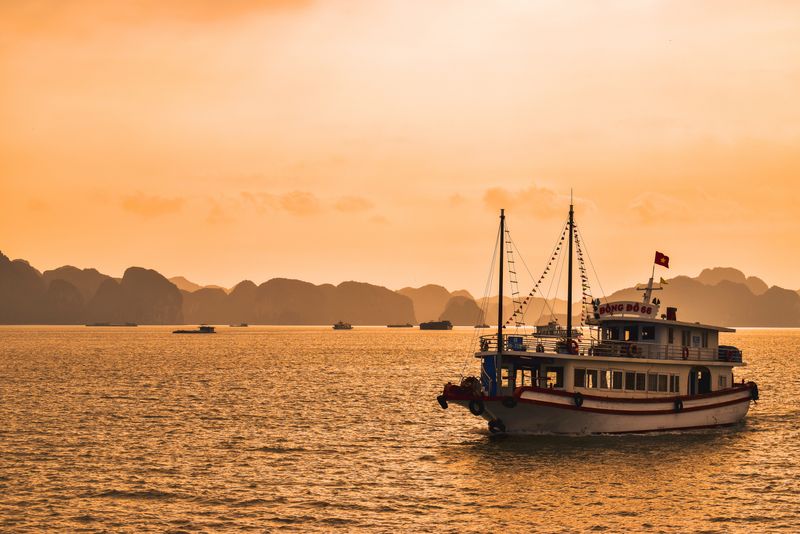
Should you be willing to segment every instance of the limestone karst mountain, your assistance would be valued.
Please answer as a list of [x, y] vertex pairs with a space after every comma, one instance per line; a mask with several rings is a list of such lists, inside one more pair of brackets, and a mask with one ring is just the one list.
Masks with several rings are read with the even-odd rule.
[[[339, 320], [362, 325], [404, 324], [445, 318], [457, 325], [470, 326], [481, 320], [492, 325], [497, 322], [497, 297], [476, 300], [465, 290], [450, 292], [445, 287], [433, 284], [393, 291], [381, 286], [359, 282], [317, 285], [299, 280], [275, 278], [258, 285], [248, 280], [242, 281], [228, 292], [220, 287], [195, 285], [182, 277], [177, 277], [183, 289], [154, 270], [131, 266], [119, 280], [93, 269], [65, 266], [42, 273], [22, 259], [11, 260], [0, 252], [0, 324], [81, 324], [85, 322], [134, 322], [140, 324], [210, 323], [215, 324], [331, 324]], [[662, 311], [668, 306], [678, 307], [678, 319], [730, 326], [800, 327], [800, 292], [768, 285], [755, 276], [747, 276], [736, 268], [704, 269], [697, 277], [680, 276], [670, 279], [654, 296], [662, 301]], [[528, 325], [545, 323], [553, 317], [565, 323], [566, 303], [562, 300], [545, 300], [537, 296], [530, 299], [525, 318]], [[639, 300], [642, 294], [631, 287], [607, 295], [608, 300]], [[514, 310], [511, 297], [504, 298], [504, 318], [510, 317]], [[576, 323], [582, 309], [575, 302], [574, 313]]]

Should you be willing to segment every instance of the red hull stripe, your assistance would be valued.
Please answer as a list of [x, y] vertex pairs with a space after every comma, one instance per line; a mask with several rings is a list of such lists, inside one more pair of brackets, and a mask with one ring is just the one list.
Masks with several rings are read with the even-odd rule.
[[[751, 389], [750, 385], [746, 384], [704, 394], [679, 396], [648, 398], [615, 398], [581, 393], [584, 399], [592, 400], [605, 401], [613, 400], [615, 402], [638, 403], [649, 403], [672, 402], [679, 400], [685, 401], [711, 398], [729, 394], [740, 391], [747, 391]], [[528, 391], [548, 394], [571, 398], [576, 393], [546, 388], [530, 387], [517, 387], [514, 392], [514, 397], [518, 398], [523, 392]]]
[[[532, 404], [556, 408], [606, 414], [639, 416], [640, 415], [656, 415], [676, 413], [680, 413], [673, 409], [659, 410], [622, 410], [599, 408], [595, 408], [584, 406], [578, 407], [573, 404], [569, 405], [538, 400], [521, 398], [517, 400], [522, 403]], [[719, 403], [693, 407], [685, 407], [680, 412], [687, 412], [707, 410], [750, 401], [750, 397], [745, 397]]]

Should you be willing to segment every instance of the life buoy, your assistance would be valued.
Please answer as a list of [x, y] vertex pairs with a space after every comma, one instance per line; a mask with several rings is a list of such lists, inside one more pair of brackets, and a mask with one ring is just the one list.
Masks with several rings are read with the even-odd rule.
[[677, 399], [674, 404], [674, 408], [676, 412], [681, 412], [683, 409], [683, 403], [681, 399]]
[[578, 342], [574, 339], [570, 339], [569, 343], [570, 353], [570, 354], [577, 355], [579, 351], [579, 346]]
[[687, 360], [689, 356], [689, 348], [685, 346], [682, 349], [682, 358], [683, 360]]
[[445, 395], [439, 395], [438, 397], [437, 395], [437, 400], [442, 409], [447, 409], [448, 407], [447, 399]]
[[506, 431], [506, 427], [502, 421], [498, 419], [494, 419], [488, 423], [488, 427], [490, 432], [494, 434], [499, 433], [503, 433]]
[[584, 399], [580, 392], [576, 392], [573, 396], [574, 403], [576, 407], [580, 408], [584, 401]]
[[469, 402], [469, 410], [472, 414], [476, 416], [480, 416], [484, 411], [484, 403], [480, 400], [474, 399]]
[[543, 353], [544, 351], [544, 347], [542, 343], [538, 343], [536, 346], [536, 352], [539, 353]]
[[510, 397], [505, 397], [501, 402], [503, 406], [510, 409], [515, 407], [517, 404], [517, 399], [512, 396], [508, 396]]

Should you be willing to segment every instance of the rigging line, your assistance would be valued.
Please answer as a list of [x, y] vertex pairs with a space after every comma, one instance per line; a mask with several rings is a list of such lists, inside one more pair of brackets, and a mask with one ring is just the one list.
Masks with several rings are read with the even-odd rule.
[[[534, 293], [538, 290], [538, 286], [551, 263], [560, 243], [562, 242], [567, 229], [568, 219], [565, 220], [561, 235], [557, 239], [555, 244], [548, 258], [548, 263], [539, 280], [535, 284], [534, 289], [529, 293]], [[525, 268], [532, 280], [535, 279], [534, 278], [521, 253], [519, 255]], [[522, 314], [524, 319], [525, 314], [530, 304], [527, 304]], [[545, 298], [544, 302], [545, 306], [549, 306], [549, 304]], [[515, 249], [517, 245], [514, 243]], [[530, 297], [534, 296], [529, 294]], [[541, 291], [539, 291], [540, 295]], [[513, 244], [513, 237], [512, 242]], [[552, 279], [551, 284], [552, 286]]]
[[[561, 267], [558, 274], [558, 279], [556, 283], [556, 290], [553, 296], [553, 308], [550, 309], [555, 308], [558, 293], [558, 289], [560, 285], [560, 279], [564, 272], [565, 265], [567, 261], [569, 253], [563, 255], [562, 264], [561, 262]], [[552, 319], [557, 322], [557, 315], [552, 311]]]
[[[493, 281], [494, 269], [494, 265], [497, 257], [499, 241], [501, 238], [499, 226], [495, 242], [489, 271], [489, 275], [484, 290], [484, 296], [482, 304], [479, 310], [480, 315], [483, 319], [479, 318], [481, 324], [485, 324], [486, 313], [488, 309], [489, 294]], [[464, 376], [464, 372], [470, 360], [469, 352], [469, 348], [475, 346], [475, 342], [480, 334], [480, 329], [473, 329], [473, 333], [470, 337], [469, 345], [464, 352], [467, 353], [460, 375], [460, 381]], [[476, 320], [476, 325], [479, 324]]]
[[[568, 229], [568, 220], [566, 220], [562, 232], [554, 249], [553, 253], [548, 261], [548, 268], [553, 263], [555, 263], [549, 285], [546, 295], [542, 294], [544, 300], [544, 304], [537, 319], [536, 323], [539, 324], [545, 312], [545, 308], [549, 309], [551, 316], [555, 316], [555, 311], [550, 305], [549, 298], [555, 279], [555, 275], [559, 267], [558, 261], [561, 256], [563, 245], [563, 241]], [[547, 272], [547, 267], [544, 271]], [[556, 295], [557, 293], [557, 286], [556, 288]]]
[[584, 244], [584, 249], [588, 258], [599, 287], [603, 296], [603, 298], [607, 303], [608, 300], [604, 290], [603, 289], [600, 279], [595, 268], [589, 252], [588, 247], [586, 244], [586, 241], [579, 229], [578, 232], [580, 237]]
[[509, 274], [509, 282], [512, 296], [513, 312], [511, 317], [507, 322], [513, 320], [515, 324], [515, 333], [519, 332], [520, 327], [524, 328], [524, 317], [521, 322], [518, 317], [522, 314], [520, 312], [522, 305], [522, 300], [519, 291], [519, 284], [514, 257], [516, 252], [511, 235], [510, 228], [506, 224], [504, 241], [507, 246], [507, 259]]
[[551, 293], [552, 293], [554, 284], [556, 285], [555, 293], [557, 297], [558, 287], [560, 280], [559, 272], [562, 265], [562, 253], [563, 243], [560, 248], [558, 248], [555, 258], [553, 261], [552, 275], [550, 279], [550, 284], [548, 287], [547, 293], [543, 295], [545, 306], [542, 307], [539, 318], [537, 320], [537, 324], [540, 323], [542, 318], [545, 314], [545, 307], [550, 311], [550, 315], [551, 319], [555, 315], [555, 311], [549, 302]]

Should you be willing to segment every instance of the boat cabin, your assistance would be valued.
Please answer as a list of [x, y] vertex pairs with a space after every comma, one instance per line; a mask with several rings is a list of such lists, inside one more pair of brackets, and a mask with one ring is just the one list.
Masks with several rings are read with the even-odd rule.
[[541, 334], [523, 335], [503, 334], [503, 350], [497, 351], [497, 336], [483, 336], [480, 349], [476, 356], [482, 359], [482, 387], [491, 395], [511, 395], [516, 388], [530, 386], [593, 394], [631, 397], [676, 396], [704, 394], [733, 386], [733, 367], [742, 365], [742, 352], [734, 346], [719, 346], [719, 332], [736, 332], [730, 328], [656, 318], [652, 312], [647, 315], [612, 315], [595, 318], [589, 328], [589, 338], [566, 339], [550, 337], [551, 328]]

